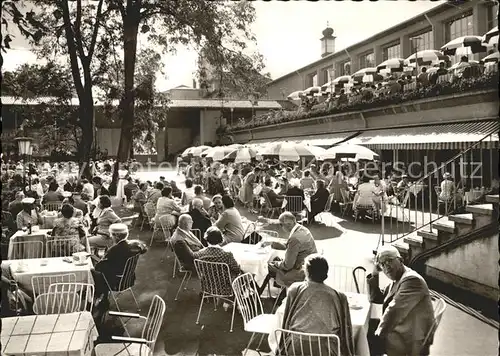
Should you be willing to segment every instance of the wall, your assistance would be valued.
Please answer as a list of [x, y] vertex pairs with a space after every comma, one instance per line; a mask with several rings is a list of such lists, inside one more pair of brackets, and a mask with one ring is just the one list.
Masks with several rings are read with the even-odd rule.
[[499, 291], [498, 282], [499, 269], [498, 260], [498, 234], [475, 240], [459, 247], [447, 253], [443, 253], [435, 257], [430, 258], [426, 263], [426, 274], [445, 282], [450, 282], [458, 287], [472, 291], [491, 299], [497, 300]]
[[170, 94], [170, 99], [175, 100], [189, 100], [198, 99], [202, 96], [200, 95], [201, 91], [199, 89], [183, 88], [179, 89], [171, 89], [166, 92]]
[[[168, 138], [169, 154], [175, 154], [191, 145], [192, 140], [193, 140], [191, 128], [168, 128]], [[165, 155], [164, 139], [165, 135], [165, 131], [161, 129], [156, 135], [156, 145], [158, 157], [159, 160], [163, 160]]]
[[209, 143], [215, 144], [217, 139], [216, 134], [216, 130], [219, 125], [221, 115], [220, 110], [200, 109], [200, 140], [202, 145]]
[[96, 144], [103, 152], [106, 148], [109, 156], [116, 156], [118, 149], [120, 139], [121, 135], [121, 128], [98, 128], [96, 136]]
[[[294, 91], [307, 89], [308, 85], [307, 78], [319, 74], [319, 85], [325, 84], [320, 72], [325, 68], [334, 66], [338, 73], [340, 68], [340, 64], [351, 59], [351, 74], [363, 68], [359, 68], [359, 55], [372, 51], [375, 55], [375, 61], [378, 66], [382, 61], [383, 48], [400, 42], [401, 55], [404, 59], [412, 54], [409, 38], [414, 35], [426, 29], [433, 29], [434, 48], [438, 49], [445, 44], [445, 31], [446, 23], [454, 17], [471, 10], [473, 11], [473, 20], [474, 34], [483, 35], [486, 31], [486, 11], [488, 5], [478, 0], [474, 0], [459, 6], [451, 5], [444, 5], [443, 11], [429, 15], [430, 23], [421, 15], [417, 20], [409, 21], [400, 27], [386, 33], [381, 33], [365, 41], [350, 47], [345, 50], [341, 50], [334, 54], [291, 73], [270, 83], [268, 90], [269, 99], [283, 99], [282, 91], [287, 96]], [[318, 60], [321, 54], [318, 50]]]

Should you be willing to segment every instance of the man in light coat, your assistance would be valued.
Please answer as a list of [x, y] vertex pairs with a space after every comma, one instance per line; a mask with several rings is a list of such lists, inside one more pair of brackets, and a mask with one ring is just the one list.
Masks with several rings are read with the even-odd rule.
[[[425, 281], [418, 273], [404, 265], [398, 250], [392, 246], [386, 246], [377, 255], [375, 268], [372, 274], [366, 276], [370, 295], [370, 301], [374, 303], [383, 304], [383, 314], [374, 335], [382, 342], [385, 354], [389, 356], [420, 356], [429, 354], [429, 347], [432, 343], [432, 336], [424, 342], [435, 320], [433, 308], [428, 287]], [[379, 270], [383, 271], [386, 276], [393, 281], [382, 291], [379, 287]]]

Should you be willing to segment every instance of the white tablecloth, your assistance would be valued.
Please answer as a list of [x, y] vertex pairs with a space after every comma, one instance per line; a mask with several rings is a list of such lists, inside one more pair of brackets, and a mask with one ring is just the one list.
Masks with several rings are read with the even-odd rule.
[[[56, 258], [38, 259], [10, 260], [2, 261], [2, 266], [8, 265], [15, 281], [26, 291], [32, 293], [32, 285], [31, 281], [33, 276], [52, 275], [58, 275], [70, 273], [74, 273], [76, 276], [76, 283], [93, 283], [93, 279], [90, 270], [92, 268], [92, 264], [90, 258], [87, 259], [87, 265], [77, 265], [63, 261], [63, 257], [54, 257]], [[23, 272], [18, 272], [18, 267], [20, 264], [24, 264], [25, 268]], [[47, 265], [41, 266], [41, 260], [47, 260]]]
[[284, 251], [273, 250], [270, 247], [262, 248], [258, 245], [253, 245], [238, 243], [229, 243], [223, 247], [224, 250], [232, 253], [239, 264], [243, 272], [248, 273], [246, 272], [252, 273], [255, 277], [255, 281], [260, 287], [268, 273], [268, 268], [267, 263], [275, 257], [283, 257]]
[[[370, 356], [369, 346], [367, 339], [368, 326], [370, 318], [370, 313], [371, 305], [367, 295], [354, 293], [345, 293], [348, 299], [350, 305], [355, 304], [361, 307], [360, 309], [350, 309], [350, 313], [353, 330], [355, 353], [356, 356]], [[282, 327], [286, 298], [285, 298], [276, 312], [276, 325], [275, 330]], [[275, 350], [278, 344], [275, 335], [274, 331], [268, 335], [268, 341], [272, 350]]]
[[2, 323], [1, 340], [3, 353], [14, 356], [38, 356], [42, 355], [59, 356], [90, 356], [93, 350], [94, 342], [98, 338], [98, 333], [93, 320], [92, 315], [88, 312], [79, 312], [77, 313], [27, 316], [6, 318], [2, 319]]
[[12, 242], [33, 241], [43, 241], [43, 247], [45, 250], [45, 244], [48, 236], [48, 232], [53, 231], [50, 229], [40, 229], [40, 230], [31, 234], [24, 233], [23, 231], [19, 230], [10, 238], [10, 242], [8, 252], [8, 259], [11, 259], [13, 256], [13, 247]]

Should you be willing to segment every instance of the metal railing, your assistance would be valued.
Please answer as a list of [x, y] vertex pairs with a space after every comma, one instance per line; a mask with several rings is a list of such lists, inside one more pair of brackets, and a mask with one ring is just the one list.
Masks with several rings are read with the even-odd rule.
[[464, 211], [465, 206], [469, 203], [481, 201], [486, 194], [491, 191], [491, 187], [498, 162], [498, 142], [492, 138], [495, 133], [491, 133], [428, 173], [407, 187], [399, 189], [394, 185], [394, 195], [388, 198], [384, 215], [386, 219], [381, 219], [381, 241], [391, 243], [401, 239], [415, 231], [423, 228], [427, 231], [433, 232], [432, 224], [445, 216]]

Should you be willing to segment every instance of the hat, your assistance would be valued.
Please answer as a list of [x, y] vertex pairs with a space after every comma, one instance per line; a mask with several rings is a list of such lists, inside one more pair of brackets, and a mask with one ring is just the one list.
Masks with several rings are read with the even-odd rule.
[[64, 191], [63, 190], [62, 195], [64, 198], [68, 198], [72, 196], [72, 192]]
[[452, 175], [448, 172], [447, 172], [443, 174], [443, 178], [450, 178], [451, 176]]
[[405, 178], [409, 177], [405, 174], [401, 175], [401, 178]]
[[377, 254], [376, 260], [379, 261], [382, 257], [401, 258], [401, 256], [398, 250], [394, 246], [390, 245], [386, 245], [379, 250]]
[[27, 197], [23, 199], [22, 199], [21, 203], [24, 204], [33, 204], [35, 201], [35, 199], [31, 197]]
[[127, 233], [129, 232], [128, 227], [126, 224], [120, 223], [110, 224], [109, 231], [111, 233]]

